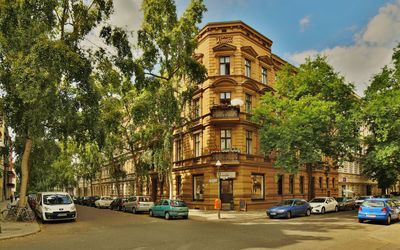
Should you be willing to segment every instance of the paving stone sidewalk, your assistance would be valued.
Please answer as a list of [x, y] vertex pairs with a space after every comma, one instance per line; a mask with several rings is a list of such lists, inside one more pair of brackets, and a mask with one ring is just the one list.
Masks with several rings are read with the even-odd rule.
[[[40, 227], [38, 223], [36, 221], [32, 222], [8, 222], [0, 221], [1, 232], [0, 235], [0, 241], [3, 240], [8, 239], [25, 236], [29, 235], [34, 234], [40, 231]], [[0, 211], [2, 211], [7, 208], [7, 206], [8, 202], [0, 202]]]
[[263, 219], [267, 218], [267, 216], [265, 210], [257, 210], [244, 212], [244, 211], [220, 211], [221, 219], [218, 219], [217, 210], [204, 210], [190, 209], [189, 212], [189, 216], [190, 218], [195, 220], [210, 221], [245, 221], [250, 220]]

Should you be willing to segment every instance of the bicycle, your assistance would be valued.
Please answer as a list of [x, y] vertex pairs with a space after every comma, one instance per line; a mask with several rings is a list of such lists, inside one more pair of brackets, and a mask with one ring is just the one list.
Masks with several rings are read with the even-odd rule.
[[34, 213], [34, 212], [26, 207], [23, 207], [19, 212], [17, 219], [19, 221], [28, 222], [33, 221], [37, 218], [36, 217]]
[[8, 208], [1, 211], [1, 220], [6, 221], [10, 221], [15, 220], [17, 219], [18, 211], [18, 207], [16, 206], [10, 206], [9, 204]]

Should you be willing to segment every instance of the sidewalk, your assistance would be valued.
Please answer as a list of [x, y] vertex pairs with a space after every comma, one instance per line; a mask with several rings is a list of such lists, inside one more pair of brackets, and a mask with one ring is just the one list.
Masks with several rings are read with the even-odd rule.
[[[32, 222], [6, 222], [0, 221], [1, 232], [0, 235], [0, 241], [3, 240], [8, 239], [25, 236], [29, 235], [34, 234], [40, 231], [40, 227], [38, 223], [36, 221]], [[0, 211], [1, 211], [7, 208], [7, 203], [9, 202], [0, 202]]]
[[217, 210], [205, 210], [189, 209], [189, 216], [191, 219], [205, 221], [245, 221], [263, 219], [267, 218], [267, 216], [265, 210], [254, 210], [245, 212], [243, 211], [220, 211], [221, 219], [218, 219]]

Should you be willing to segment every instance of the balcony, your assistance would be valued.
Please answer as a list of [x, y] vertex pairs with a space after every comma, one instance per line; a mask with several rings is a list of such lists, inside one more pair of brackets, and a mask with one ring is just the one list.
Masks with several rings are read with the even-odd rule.
[[240, 115], [240, 107], [238, 106], [227, 105], [221, 104], [223, 105], [218, 105], [214, 106], [210, 109], [211, 113], [211, 121], [216, 122], [238, 121], [240, 120], [239, 113]]
[[211, 151], [211, 162], [216, 162], [219, 160], [224, 164], [231, 165], [235, 165], [239, 164], [240, 154], [240, 150], [236, 149], [223, 149], [225, 150]]

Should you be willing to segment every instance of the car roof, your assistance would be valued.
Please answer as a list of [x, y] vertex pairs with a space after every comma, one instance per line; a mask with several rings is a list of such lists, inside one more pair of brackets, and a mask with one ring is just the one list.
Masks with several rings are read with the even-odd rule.
[[393, 200], [389, 198], [369, 198], [371, 199], [366, 199], [369, 200], [380, 201], [384, 201]]

